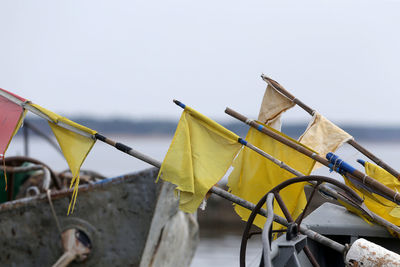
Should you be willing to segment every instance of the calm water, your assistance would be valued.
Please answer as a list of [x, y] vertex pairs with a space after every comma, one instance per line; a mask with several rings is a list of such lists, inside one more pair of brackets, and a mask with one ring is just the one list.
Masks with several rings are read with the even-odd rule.
[[[239, 260], [240, 236], [231, 234], [223, 236], [202, 238], [193, 260], [191, 267], [210, 266], [232, 267], [239, 266]], [[110, 177], [116, 176], [150, 167], [147, 163], [142, 162], [138, 160], [120, 152], [114, 148], [98, 141], [95, 145], [85, 162], [82, 169], [91, 169]], [[145, 137], [111, 137], [115, 140], [126, 144], [141, 152], [161, 161], [167, 151], [172, 138], [162, 137], [163, 138]], [[32, 138], [29, 146], [30, 156], [38, 159], [46, 163], [55, 171], [61, 171], [68, 168], [64, 158], [59, 154], [48, 144], [40, 139]], [[395, 168], [400, 169], [400, 143], [367, 143], [359, 142], [369, 150]], [[366, 159], [349, 145], [345, 145], [337, 151], [342, 158], [361, 170], [363, 168], [357, 166], [356, 159], [361, 158]], [[258, 266], [258, 261], [261, 254], [260, 247], [260, 240], [250, 240], [247, 257], [248, 261], [248, 266]], [[12, 142], [7, 152], [7, 156], [22, 155], [24, 151], [22, 139], [17, 137]], [[341, 179], [341, 176], [329, 172], [328, 168], [321, 168], [314, 173], [318, 174], [325, 175]]]

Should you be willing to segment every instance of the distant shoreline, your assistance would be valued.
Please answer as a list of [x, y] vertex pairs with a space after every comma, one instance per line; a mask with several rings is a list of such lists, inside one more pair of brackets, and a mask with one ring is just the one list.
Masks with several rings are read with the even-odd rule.
[[[75, 122], [79, 123], [106, 135], [119, 136], [129, 136], [161, 138], [168, 137], [172, 137], [175, 131], [178, 121], [158, 120], [154, 119], [144, 120], [112, 119], [73, 118]], [[396, 127], [378, 126], [374, 127], [368, 126], [338, 125], [343, 129], [350, 134], [357, 140], [362, 141], [368, 141], [388, 143], [391, 142], [400, 142], [400, 127]], [[292, 124], [288, 123], [283, 126], [282, 131], [291, 137], [297, 139], [303, 133], [307, 126], [306, 124]], [[249, 127], [241, 122], [230, 122], [221, 124], [240, 136], [245, 136]], [[44, 119], [30, 118], [26, 120], [45, 133], [49, 134], [52, 132]], [[18, 131], [20, 136], [22, 131]]]

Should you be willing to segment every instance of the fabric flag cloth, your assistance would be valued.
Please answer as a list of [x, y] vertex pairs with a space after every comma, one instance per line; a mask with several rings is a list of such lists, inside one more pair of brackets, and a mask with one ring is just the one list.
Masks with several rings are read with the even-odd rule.
[[[15, 135], [21, 126], [26, 113], [26, 111], [20, 106], [9, 100], [5, 97], [0, 95], [0, 161], [4, 161], [6, 151], [12, 139]], [[7, 91], [1, 88], [0, 90], [15, 97], [24, 102], [27, 100], [18, 96]], [[6, 190], [7, 188], [7, 180], [5, 176]]]
[[[36, 104], [30, 104], [34, 107], [49, 117], [54, 122], [48, 122], [60, 146], [72, 174], [73, 178], [71, 182], [70, 188], [74, 187], [72, 198], [68, 209], [68, 213], [73, 212], [77, 196], [80, 176], [79, 178], [80, 169], [89, 152], [95, 143], [96, 139], [90, 136], [95, 135], [96, 131], [76, 123], [68, 119], [50, 111]], [[58, 125], [56, 125], [60, 122], [64, 123], [88, 134], [89, 136], [85, 136], [69, 130]]]
[[[228, 183], [231, 193], [255, 204], [269, 191], [280, 183], [288, 179], [296, 177], [295, 175], [281, 168], [273, 162], [253, 151], [245, 147], [240, 153], [238, 157], [233, 164], [234, 169], [229, 177]], [[315, 163], [314, 160], [297, 151], [262, 133], [254, 128], [250, 128], [245, 140], [254, 145], [273, 157], [281, 161], [305, 175], [309, 175]], [[305, 206], [306, 202], [304, 191], [304, 187], [305, 183], [296, 183], [284, 189], [280, 193], [293, 218], [297, 217]], [[251, 212], [235, 204], [235, 212], [246, 222]], [[258, 215], [253, 223], [261, 228], [264, 226], [266, 218]], [[282, 211], [275, 202], [274, 209], [274, 213], [283, 216]], [[263, 126], [269, 128], [278, 134], [294, 142], [299, 143], [291, 138], [267, 126]]]
[[214, 185], [223, 177], [242, 145], [238, 141], [239, 136], [226, 129], [220, 125], [191, 108], [186, 106], [182, 114], [171, 144], [160, 169], [157, 180], [159, 178], [177, 185], [177, 189], [180, 196], [179, 206], [182, 211], [189, 213], [195, 212], [209, 190]]
[[[334, 152], [344, 143], [354, 138], [349, 134], [331, 122], [323, 116], [316, 111], [307, 128], [303, 134], [298, 141], [303, 144], [315, 150], [318, 154], [324, 157], [329, 152]], [[322, 166], [324, 166], [319, 163], [315, 163], [314, 170]]]
[[259, 121], [279, 131], [281, 127], [281, 122], [280, 118], [282, 114], [287, 110], [293, 107], [296, 104], [279, 92], [274, 89], [270, 84], [268, 84], [262, 102], [258, 118]]
[[[366, 191], [357, 187], [350, 181], [345, 177], [344, 177], [347, 185], [349, 186], [361, 196], [364, 198], [364, 202], [368, 209], [388, 221], [396, 225], [400, 225], [400, 206], [385, 198], [377, 194]], [[365, 162], [365, 171], [367, 175], [375, 179], [384, 185], [388, 187], [397, 192], [400, 190], [400, 181], [395, 177], [382, 168], [370, 162]], [[393, 235], [398, 236], [395, 232], [388, 228], [389, 232]]]

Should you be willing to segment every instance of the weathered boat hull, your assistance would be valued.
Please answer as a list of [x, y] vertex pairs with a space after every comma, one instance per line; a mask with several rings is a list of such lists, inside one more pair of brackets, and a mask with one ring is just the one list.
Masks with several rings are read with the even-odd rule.
[[[89, 237], [92, 247], [88, 258], [82, 263], [73, 262], [70, 266], [189, 266], [192, 257], [198, 241], [198, 227], [193, 215], [181, 213], [177, 207], [177, 201], [173, 196], [174, 187], [170, 184], [161, 182], [155, 184], [155, 179], [158, 170], [154, 168], [137, 173], [105, 180], [100, 183], [80, 186], [77, 204], [72, 215], [66, 214], [72, 192], [68, 190], [53, 192], [52, 199], [58, 219], [63, 230], [74, 228], [81, 230]], [[17, 200], [0, 205], [0, 242], [2, 249], [0, 260], [2, 266], [50, 266], [56, 262], [63, 253], [59, 232], [46, 195], [42, 194], [36, 197]], [[165, 247], [169, 247], [170, 255], [166, 258]], [[172, 230], [179, 230], [179, 237], [172, 234]]]

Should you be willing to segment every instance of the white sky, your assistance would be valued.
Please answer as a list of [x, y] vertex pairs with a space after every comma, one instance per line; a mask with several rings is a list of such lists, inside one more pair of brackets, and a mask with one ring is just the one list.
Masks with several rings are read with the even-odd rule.
[[[250, 117], [256, 117], [266, 87], [259, 74], [265, 73], [278, 81], [301, 100], [335, 122], [382, 124], [400, 126], [400, 100], [399, 82], [400, 62], [400, 1], [354, 1], [350, 0], [276, 1], [188, 1], [115, 1], [88, 0], [84, 1], [43, 1], [1, 0], [0, 5], [0, 86], [62, 115], [71, 116], [86, 114], [104, 117], [121, 116], [128, 118], [160, 117], [178, 119], [182, 111], [171, 102], [175, 98], [217, 120], [229, 119], [224, 113], [226, 105]], [[308, 119], [308, 114], [296, 108], [285, 116], [290, 121]]]

